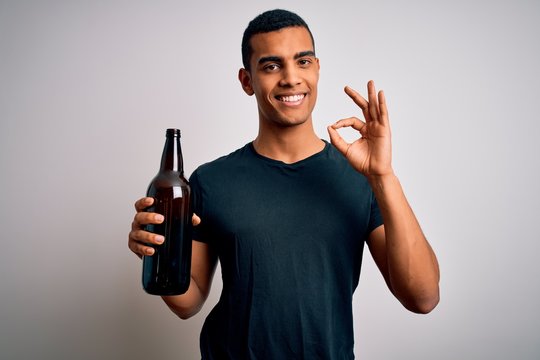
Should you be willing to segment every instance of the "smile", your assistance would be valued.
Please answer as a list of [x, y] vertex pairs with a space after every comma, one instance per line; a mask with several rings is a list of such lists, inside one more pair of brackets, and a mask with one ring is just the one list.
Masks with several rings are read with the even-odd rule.
[[306, 94], [295, 94], [297, 95], [280, 96], [276, 96], [276, 99], [282, 102], [292, 105], [296, 105], [298, 104], [304, 99], [305, 95]]

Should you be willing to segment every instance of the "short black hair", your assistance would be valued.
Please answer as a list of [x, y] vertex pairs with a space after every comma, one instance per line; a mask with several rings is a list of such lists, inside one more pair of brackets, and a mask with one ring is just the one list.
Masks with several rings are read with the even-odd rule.
[[260, 33], [266, 33], [279, 30], [288, 27], [302, 27], [306, 28], [310, 35], [312, 42], [314, 52], [315, 50], [315, 44], [313, 36], [306, 22], [298, 15], [289, 11], [281, 9], [273, 9], [260, 14], [249, 23], [243, 34], [241, 50], [242, 50], [242, 59], [244, 68], [249, 71], [250, 69], [250, 59], [253, 52], [250, 41], [253, 36]]

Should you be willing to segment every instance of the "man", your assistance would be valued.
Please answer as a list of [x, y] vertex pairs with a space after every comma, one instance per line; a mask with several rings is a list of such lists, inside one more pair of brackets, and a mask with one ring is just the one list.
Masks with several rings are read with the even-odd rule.
[[[254, 141], [234, 152], [198, 168], [191, 177], [196, 216], [192, 261], [192, 280], [187, 294], [162, 298], [173, 311], [184, 320], [198, 312], [208, 295], [218, 257], [222, 268], [223, 290], [219, 301], [207, 318], [201, 333], [201, 352], [204, 359], [353, 359], [353, 330], [352, 297], [359, 278], [364, 240], [392, 292], [406, 308], [414, 312], [428, 313], [439, 301], [439, 272], [436, 258], [407, 202], [399, 182], [392, 169], [390, 131], [384, 94], [376, 91], [373, 82], [368, 82], [368, 100], [349, 87], [344, 90], [362, 110], [364, 121], [354, 117], [339, 121], [328, 127], [332, 145], [320, 139], [313, 130], [312, 111], [316, 103], [319, 66], [312, 35], [306, 23], [295, 14], [281, 9], [263, 13], [250, 22], [244, 34], [242, 49], [244, 66], [239, 72], [239, 80], [245, 93], [256, 97], [259, 116], [259, 131]], [[162, 216], [142, 211], [152, 203], [152, 199], [144, 198], [134, 204], [137, 211], [129, 238], [129, 248], [138, 255], [152, 255], [153, 249], [145, 244], [160, 244], [165, 240], [160, 236], [143, 231], [142, 225], [162, 222]], [[348, 145], [336, 131], [350, 126], [360, 133], [359, 139]]]

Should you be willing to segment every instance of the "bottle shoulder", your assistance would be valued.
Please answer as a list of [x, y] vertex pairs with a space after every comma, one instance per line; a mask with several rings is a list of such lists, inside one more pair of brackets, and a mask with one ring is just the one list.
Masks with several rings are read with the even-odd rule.
[[189, 183], [182, 172], [176, 171], [159, 171], [156, 175], [151, 181], [150, 186], [159, 187], [166, 187], [189, 186]]

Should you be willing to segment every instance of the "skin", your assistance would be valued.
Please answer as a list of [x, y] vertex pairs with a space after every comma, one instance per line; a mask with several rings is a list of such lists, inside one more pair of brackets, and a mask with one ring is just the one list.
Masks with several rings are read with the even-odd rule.
[[[323, 149], [324, 144], [314, 131], [312, 123], [312, 112], [316, 102], [320, 67], [318, 58], [315, 57], [312, 41], [307, 30], [301, 27], [290, 27], [273, 32], [254, 35], [251, 40], [253, 51], [250, 65], [251, 71], [240, 69], [238, 77], [244, 91], [250, 96], [255, 95], [257, 101], [259, 117], [259, 132], [253, 143], [258, 153], [267, 157], [291, 163], [301, 160]], [[291, 95], [304, 96], [300, 101], [283, 101], [282, 97]]]
[[[345, 92], [362, 110], [364, 121], [354, 117], [340, 120], [327, 128], [332, 143], [348, 160], [355, 169], [365, 175], [370, 183], [382, 213], [384, 224], [373, 231], [370, 235], [367, 243], [371, 253], [389, 288], [399, 301], [409, 310], [418, 313], [428, 313], [439, 303], [439, 266], [434, 252], [426, 239], [414, 214], [408, 203], [398, 179], [394, 173], [391, 163], [391, 134], [385, 96], [382, 91], [377, 93], [373, 81], [368, 81], [368, 100], [354, 90], [346, 86]], [[359, 132], [360, 137], [352, 143], [345, 142], [336, 130], [345, 127], [351, 127]]]
[[[408, 310], [419, 313], [429, 313], [439, 302], [439, 269], [436, 257], [424, 235], [393, 170], [391, 160], [391, 135], [385, 96], [381, 90], [378, 94], [371, 80], [367, 85], [368, 99], [364, 98], [349, 86], [344, 91], [359, 107], [363, 115], [363, 120], [355, 117], [340, 120], [327, 127], [331, 142], [347, 159], [356, 170], [365, 175], [372, 187], [382, 213], [384, 224], [373, 231], [367, 241], [369, 249], [390, 290]], [[288, 27], [275, 32], [254, 35], [250, 41], [254, 51], [250, 62], [251, 70], [240, 69], [238, 75], [241, 86], [247, 95], [256, 97], [259, 116], [259, 132], [253, 143], [257, 152], [264, 156], [287, 163], [293, 163], [311, 156], [324, 148], [324, 143], [313, 131], [312, 112], [316, 102], [320, 64], [314, 53], [312, 41], [307, 30], [301, 27]], [[217, 262], [217, 256], [207, 244], [193, 241], [191, 285], [184, 295], [163, 297], [170, 309], [183, 319], [189, 318], [198, 312], [208, 296]], [[147, 224], [159, 224], [164, 218], [158, 214], [143, 212], [154, 200], [150, 198], [142, 198], [135, 203], [136, 213], [129, 236], [128, 247], [138, 256], [151, 255], [154, 250], [143, 243], [161, 244], [164, 240], [161, 236], [144, 231], [142, 227]], [[348, 144], [339, 134], [339, 129], [351, 127], [360, 133], [358, 139]], [[193, 222], [196, 226], [202, 220], [194, 216]]]

